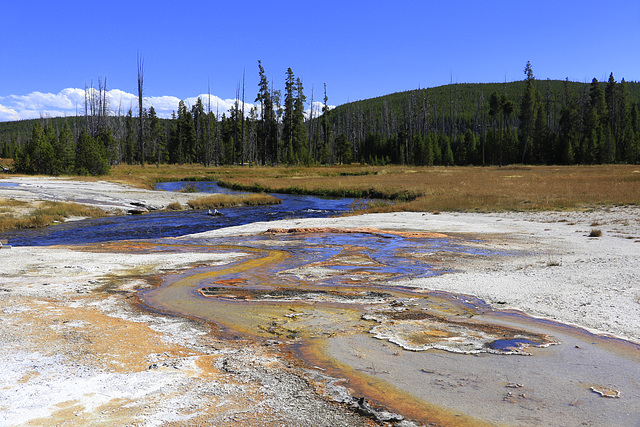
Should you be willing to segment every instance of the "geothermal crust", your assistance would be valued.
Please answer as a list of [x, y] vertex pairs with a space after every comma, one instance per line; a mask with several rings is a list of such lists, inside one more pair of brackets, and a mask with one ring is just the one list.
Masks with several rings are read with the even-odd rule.
[[[136, 292], [155, 284], [149, 278], [197, 264], [225, 264], [246, 255], [235, 253], [126, 253], [96, 252], [73, 247], [4, 247], [0, 249], [0, 396], [0, 425], [84, 425], [93, 423], [155, 425], [242, 424], [249, 425], [369, 425], [372, 421], [353, 412], [348, 391], [337, 382], [279, 355], [276, 345], [218, 339], [214, 326], [143, 310], [136, 303]], [[640, 208], [631, 206], [594, 209], [578, 212], [502, 213], [395, 213], [324, 219], [307, 219], [257, 223], [198, 234], [200, 238], [257, 234], [273, 228], [366, 227], [397, 231], [417, 231], [466, 236], [478, 246], [512, 254], [447, 260], [455, 272], [437, 276], [404, 280], [399, 285], [410, 287], [475, 295], [496, 307], [520, 310], [529, 315], [543, 317], [640, 342]], [[110, 183], [31, 178], [20, 179], [33, 189], [29, 191], [0, 186], [0, 197], [58, 200], [77, 200], [98, 206], [126, 206], [133, 199], [160, 206], [184, 196], [173, 193], [136, 190]], [[601, 237], [588, 237], [594, 227], [602, 231]]]

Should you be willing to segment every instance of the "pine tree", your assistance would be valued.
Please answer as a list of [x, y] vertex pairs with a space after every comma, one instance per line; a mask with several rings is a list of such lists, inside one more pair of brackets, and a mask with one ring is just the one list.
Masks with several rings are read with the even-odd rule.
[[52, 166], [54, 157], [53, 148], [48, 140], [40, 123], [36, 122], [32, 128], [31, 137], [27, 142], [20, 152], [16, 161], [16, 170], [23, 173], [30, 174], [50, 174], [52, 171]]
[[443, 135], [442, 140], [443, 140], [442, 159], [442, 165], [446, 166], [450, 166], [454, 165], [454, 158], [452, 150], [449, 137], [445, 135]]
[[295, 77], [291, 68], [288, 68], [286, 73], [284, 99], [284, 112], [282, 120], [282, 137], [284, 146], [286, 149], [285, 160], [288, 164], [292, 164], [296, 163], [294, 148], [295, 143], [294, 138], [295, 117], [294, 113], [295, 95]]
[[301, 79], [298, 77], [296, 80], [296, 95], [294, 103], [293, 120], [293, 133], [294, 147], [298, 156], [298, 161], [308, 166], [311, 162], [309, 151], [307, 131], [305, 121], [305, 108], [306, 98], [303, 91], [303, 87]]
[[255, 102], [260, 102], [260, 122], [258, 139], [260, 142], [260, 149], [263, 166], [268, 162], [273, 163], [277, 162], [277, 141], [273, 141], [274, 135], [277, 135], [277, 129], [274, 129], [277, 123], [275, 119], [274, 106], [271, 92], [269, 86], [269, 82], [260, 60], [258, 61], [260, 81], [258, 85], [259, 89]]
[[530, 158], [532, 162], [539, 164], [543, 164], [546, 162], [551, 160], [552, 152], [550, 145], [550, 140], [546, 112], [543, 104], [539, 104], [536, 113], [532, 137], [533, 154]]
[[528, 154], [527, 152], [530, 148], [534, 125], [535, 115], [535, 97], [534, 78], [530, 61], [527, 62], [524, 72], [526, 76], [526, 81], [525, 91], [521, 101], [520, 122], [520, 136], [519, 138], [522, 145], [522, 163], [525, 163]]
[[471, 129], [466, 129], [464, 136], [464, 143], [466, 147], [466, 155], [465, 164], [477, 164], [477, 150], [476, 137], [474, 133]]
[[328, 100], [326, 83], [324, 83], [324, 93], [322, 113], [323, 144], [319, 156], [319, 161], [322, 163], [331, 163], [331, 149], [330, 145], [331, 137], [331, 126], [329, 118], [330, 110], [328, 104]]
[[589, 104], [585, 116], [584, 137], [586, 141], [585, 154], [586, 162], [591, 164], [596, 163], [610, 162], [614, 154], [609, 136], [609, 113], [607, 107], [604, 93], [598, 81], [594, 78], [590, 86], [589, 93]]
[[76, 150], [76, 154], [75, 173], [79, 175], [102, 175], [108, 173], [109, 167], [104, 154], [104, 149], [92, 136], [87, 133], [86, 128], [83, 128], [78, 139]]
[[337, 159], [338, 163], [343, 164], [350, 164], [352, 161], [352, 148], [350, 143], [346, 135], [343, 133], [336, 138], [336, 151]]
[[55, 154], [55, 158], [53, 164], [53, 175], [71, 174], [73, 171], [75, 163], [75, 142], [71, 131], [67, 122], [65, 121], [63, 127], [58, 136], [57, 141], [53, 148]]
[[131, 108], [129, 109], [126, 117], [125, 118], [125, 132], [124, 143], [125, 161], [130, 165], [134, 163], [135, 155], [135, 129], [133, 117]]

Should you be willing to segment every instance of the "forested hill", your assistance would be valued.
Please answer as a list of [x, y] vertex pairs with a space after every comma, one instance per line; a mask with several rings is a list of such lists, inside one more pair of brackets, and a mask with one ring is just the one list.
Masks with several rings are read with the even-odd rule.
[[555, 80], [538, 80], [534, 79], [505, 83], [464, 83], [401, 92], [342, 105], [332, 110], [330, 114], [333, 133], [345, 134], [353, 149], [352, 157], [371, 163], [380, 162], [419, 164], [493, 164], [522, 163], [556, 164], [618, 162], [637, 163], [640, 159], [640, 141], [638, 107], [640, 100], [640, 82], [615, 82], [612, 75], [608, 82], [583, 83]]
[[[438, 108], [448, 115], [451, 102], [458, 101], [462, 110], [474, 110], [476, 102], [483, 96], [486, 103], [492, 93], [496, 92], [500, 94], [506, 93], [507, 97], [513, 101], [520, 100], [526, 87], [526, 80], [512, 82], [498, 83], [458, 83], [423, 89], [419, 89], [385, 95], [374, 98], [351, 102], [337, 107], [332, 111], [337, 111], [359, 107], [364, 110], [373, 109], [380, 109], [385, 102], [395, 110], [400, 111], [404, 105], [408, 106], [412, 99], [419, 99], [423, 98], [431, 100], [431, 108], [435, 108], [433, 102], [437, 103]], [[546, 100], [547, 93], [561, 103], [567, 87], [571, 96], [577, 99], [588, 95], [591, 82], [585, 83], [560, 80], [534, 80], [534, 85], [538, 96]], [[640, 82], [625, 82], [630, 100], [636, 103], [640, 101]], [[608, 82], [598, 82], [604, 92]]]
[[257, 105], [245, 114], [239, 101], [220, 117], [208, 110], [201, 99], [189, 107], [181, 100], [172, 119], [159, 119], [152, 106], [137, 117], [130, 111], [125, 116], [108, 114], [106, 92], [88, 99], [83, 116], [0, 123], [0, 158], [15, 158], [17, 170], [28, 173], [64, 174], [69, 173], [105, 174], [110, 165], [122, 163], [201, 163], [205, 165], [232, 164], [328, 164], [358, 162], [369, 164], [462, 165], [636, 163], [640, 163], [640, 82], [615, 81], [612, 73], [607, 82], [583, 83], [535, 79], [528, 62], [525, 80], [507, 83], [458, 84], [408, 91], [350, 103], [329, 110], [326, 86], [322, 111], [313, 110], [310, 119], [304, 115], [308, 106], [301, 81], [289, 68], [284, 92], [274, 89], [261, 66]]

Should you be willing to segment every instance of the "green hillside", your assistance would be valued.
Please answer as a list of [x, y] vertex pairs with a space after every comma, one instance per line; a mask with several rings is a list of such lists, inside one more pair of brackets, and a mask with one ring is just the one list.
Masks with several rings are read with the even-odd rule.
[[[266, 113], [255, 110], [244, 116], [237, 105], [220, 118], [206, 111], [202, 102], [196, 102], [190, 109], [181, 101], [173, 119], [158, 119], [152, 109], [145, 112], [141, 134], [137, 116], [110, 116], [51, 118], [0, 123], [0, 158], [15, 158], [17, 170], [56, 173], [67, 170], [83, 171], [104, 170], [103, 164], [147, 162], [161, 163], [244, 164], [327, 164], [342, 163], [438, 165], [501, 165], [513, 163], [552, 164], [640, 163], [640, 82], [616, 81], [612, 74], [607, 82], [583, 83], [553, 80], [536, 80], [531, 72], [525, 80], [506, 83], [462, 83], [396, 93], [342, 105], [312, 120], [304, 120], [304, 95], [301, 81], [291, 73], [284, 97], [272, 88], [262, 73], [259, 97]], [[87, 166], [94, 157], [102, 159], [95, 168]], [[65, 160], [58, 159], [62, 145], [66, 151]], [[57, 168], [50, 169], [51, 159], [57, 159]], [[62, 164], [70, 161], [75, 163], [70, 168]], [[80, 152], [86, 149], [92, 154], [88, 156]], [[87, 136], [81, 133], [86, 126]]]
[[[452, 84], [433, 88], [413, 90], [349, 103], [338, 107], [330, 112], [333, 133], [346, 136], [352, 151], [351, 156], [353, 160], [370, 163], [383, 162], [417, 164], [489, 164], [524, 163], [546, 164], [569, 163], [637, 163], [640, 159], [640, 141], [638, 107], [640, 100], [640, 82], [614, 82], [616, 81], [583, 83], [553, 80], [537, 80], [533, 79], [506, 83]], [[492, 95], [496, 102], [493, 112], [491, 107]]]

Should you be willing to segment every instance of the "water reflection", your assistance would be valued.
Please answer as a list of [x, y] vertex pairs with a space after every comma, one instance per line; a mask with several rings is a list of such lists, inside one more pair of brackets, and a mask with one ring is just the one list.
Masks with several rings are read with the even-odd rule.
[[[224, 216], [214, 217], [206, 215], [206, 211], [196, 210], [165, 212], [154, 212], [143, 215], [131, 215], [93, 219], [63, 223], [39, 229], [17, 230], [0, 233], [0, 238], [8, 240], [14, 246], [42, 246], [68, 244], [81, 244], [121, 240], [144, 239], [179, 236], [256, 222], [296, 218], [321, 218], [334, 216], [348, 211], [353, 199], [327, 199], [311, 196], [274, 194], [284, 202], [279, 205], [252, 207], [241, 207], [224, 209]], [[188, 184], [193, 186], [201, 192], [214, 193], [238, 193], [220, 187], [214, 182], [171, 182], [157, 185], [157, 190], [178, 191]]]

